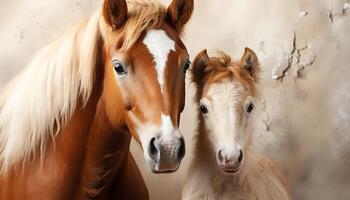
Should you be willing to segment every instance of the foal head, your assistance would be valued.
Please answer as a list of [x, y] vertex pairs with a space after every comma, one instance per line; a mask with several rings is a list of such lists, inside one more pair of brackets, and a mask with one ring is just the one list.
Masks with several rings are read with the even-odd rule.
[[148, 165], [154, 173], [171, 172], [177, 170], [185, 152], [185, 146], [183, 138], [178, 128], [181, 113], [184, 109], [185, 87], [185, 74], [190, 65], [188, 52], [180, 37], [181, 32], [191, 15], [193, 8], [193, 0], [174, 0], [167, 9], [154, 0], [136, 0], [132, 1], [118, 0], [105, 0], [103, 10], [102, 34], [104, 41], [104, 60], [105, 64], [103, 98], [109, 120], [117, 127], [124, 123], [137, 141], [143, 146], [144, 156]]
[[259, 67], [258, 59], [252, 50], [246, 48], [244, 54], [239, 62], [232, 62], [229, 56], [221, 52], [218, 57], [213, 57], [209, 58], [205, 50], [198, 54], [194, 61], [192, 73], [192, 79], [197, 88], [196, 101], [199, 107], [199, 116], [201, 123], [201, 127], [214, 152], [219, 168], [226, 173], [234, 173], [238, 172], [244, 160], [244, 154], [250, 139], [249, 128], [249, 117], [254, 108], [254, 104], [253, 100], [256, 92], [256, 84]]

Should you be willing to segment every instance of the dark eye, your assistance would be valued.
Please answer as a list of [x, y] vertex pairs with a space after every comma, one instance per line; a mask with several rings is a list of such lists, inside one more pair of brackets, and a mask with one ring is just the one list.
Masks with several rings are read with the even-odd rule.
[[114, 61], [112, 62], [113, 64], [114, 69], [118, 75], [122, 75], [126, 74], [126, 71], [123, 65], [118, 61]]
[[190, 68], [191, 64], [190, 60], [189, 62], [188, 60], [184, 66], [184, 73], [186, 73], [186, 71]]
[[207, 114], [208, 112], [208, 110], [206, 106], [204, 105], [200, 105], [200, 110], [203, 114]]
[[250, 113], [252, 112], [254, 108], [254, 104], [252, 103], [250, 103], [247, 108], [247, 112]]

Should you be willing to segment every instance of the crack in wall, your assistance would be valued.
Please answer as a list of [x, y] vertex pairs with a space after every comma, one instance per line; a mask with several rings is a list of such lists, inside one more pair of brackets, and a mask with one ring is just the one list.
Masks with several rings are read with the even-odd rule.
[[271, 130], [270, 126], [271, 128], [272, 123], [271, 119], [266, 110], [266, 101], [264, 100], [262, 100], [262, 106], [261, 110], [262, 116], [262, 123], [264, 124], [265, 130], [265, 131], [269, 131]]
[[310, 56], [305, 62], [299, 63], [296, 65], [296, 69], [294, 73], [294, 78], [299, 78], [303, 77], [302, 71], [307, 67], [313, 65], [316, 59], [316, 56], [312, 55], [308, 55]]
[[287, 73], [287, 72], [291, 66], [292, 62], [292, 56], [294, 53], [296, 49], [296, 34], [294, 31], [294, 33], [291, 45], [291, 50], [287, 53], [285, 53], [285, 51], [281, 54], [283, 54], [279, 59], [277, 63], [272, 69], [272, 78], [273, 80], [277, 80], [283, 78]]
[[292, 67], [294, 70], [293, 77], [296, 78], [301, 78], [302, 76], [302, 71], [307, 67], [313, 65], [316, 59], [316, 56], [312, 54], [311, 48], [311, 44], [307, 41], [303, 46], [299, 47], [297, 45], [297, 37], [295, 31], [293, 37], [292, 42], [291, 49], [289, 53], [284, 53], [283, 55], [274, 67], [273, 66], [272, 73], [272, 79], [275, 80], [283, 79], [288, 73], [288, 72]]
[[334, 23], [334, 20], [337, 18], [342, 17], [347, 15], [349, 11], [347, 10], [350, 10], [350, 4], [349, 2], [345, 2], [342, 9], [340, 11], [336, 11], [333, 7], [331, 10], [329, 14], [329, 18], [331, 23]]

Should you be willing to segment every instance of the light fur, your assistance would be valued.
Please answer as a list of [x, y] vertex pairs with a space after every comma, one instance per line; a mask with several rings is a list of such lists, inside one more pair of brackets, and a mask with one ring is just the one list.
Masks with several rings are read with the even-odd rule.
[[291, 199], [289, 192], [286, 188], [288, 188], [288, 184], [283, 174], [275, 163], [266, 157], [249, 151], [245, 152], [246, 159], [244, 165], [238, 173], [239, 174], [231, 175], [224, 174], [216, 165], [215, 157], [208, 152], [204, 151], [201, 151], [202, 157], [195, 160], [190, 167], [187, 179], [186, 179], [182, 195], [182, 200], [287, 200]]
[[[236, 62], [232, 62], [230, 57], [226, 54], [220, 52], [217, 57], [212, 57], [203, 64], [204, 60], [198, 63], [198, 59], [204, 54], [199, 54], [195, 60], [193, 68], [192, 79], [196, 86], [197, 91], [195, 99], [198, 107], [205, 104], [207, 112], [203, 114], [198, 111], [199, 124], [198, 127], [198, 132], [195, 136], [194, 153], [194, 158], [192, 162], [183, 188], [182, 199], [185, 200], [244, 200], [287, 200], [291, 198], [288, 183], [285, 177], [277, 165], [273, 161], [266, 157], [253, 152], [250, 147], [252, 137], [250, 132], [249, 119], [250, 112], [245, 111], [247, 107], [257, 95], [257, 86], [258, 74], [251, 74], [251, 72], [258, 73], [259, 69], [258, 61], [252, 63], [253, 71], [245, 71], [244, 65], [246, 61]], [[221, 149], [232, 155], [238, 155], [241, 149], [243, 154], [239, 171], [233, 174], [226, 173], [220, 168], [217, 156]], [[198, 67], [204, 66], [205, 73], [198, 73]], [[249, 50], [245, 52], [243, 59], [247, 52], [253, 56], [253, 52]], [[201, 81], [205, 77], [205, 81]]]

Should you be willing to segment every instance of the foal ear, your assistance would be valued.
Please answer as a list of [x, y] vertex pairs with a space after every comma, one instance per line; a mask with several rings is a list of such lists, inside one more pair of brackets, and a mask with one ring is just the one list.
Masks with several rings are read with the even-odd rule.
[[112, 27], [113, 31], [114, 31], [120, 28], [124, 25], [127, 20], [128, 11], [127, 8], [127, 4], [125, 0], [104, 0], [103, 11], [103, 16], [108, 25]]
[[169, 7], [167, 12], [167, 16], [170, 18], [171, 22], [174, 26], [178, 32], [181, 32], [184, 26], [189, 20], [192, 14], [194, 6], [194, 0], [173, 0]]
[[248, 74], [256, 81], [258, 76], [259, 68], [259, 62], [257, 57], [255, 53], [250, 49], [246, 47], [243, 55], [241, 59], [241, 65]]
[[206, 49], [204, 49], [197, 55], [193, 63], [192, 70], [191, 69], [192, 78], [192, 82], [193, 82], [198, 86], [202, 84], [202, 82], [206, 77], [206, 75], [208, 71], [208, 67], [209, 57]]

